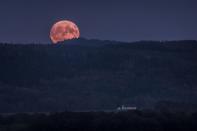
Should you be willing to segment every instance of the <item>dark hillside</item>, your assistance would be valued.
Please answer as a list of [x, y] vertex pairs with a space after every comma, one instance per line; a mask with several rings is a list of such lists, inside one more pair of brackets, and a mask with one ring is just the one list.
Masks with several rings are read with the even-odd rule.
[[114, 109], [119, 105], [124, 104], [130, 106], [136, 106], [142, 108], [153, 107], [156, 102], [163, 101], [168, 101], [190, 103], [197, 103], [197, 41], [182, 41], [164, 42], [146, 41], [131, 43], [127, 43], [104, 41], [79, 39], [79, 40], [68, 41], [59, 45], [22, 45], [0, 44], [0, 112], [46, 111], [79, 110], [97, 110]]

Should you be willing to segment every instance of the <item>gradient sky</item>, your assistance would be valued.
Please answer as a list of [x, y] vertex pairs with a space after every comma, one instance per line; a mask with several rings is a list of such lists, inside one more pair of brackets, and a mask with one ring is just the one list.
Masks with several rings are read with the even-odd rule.
[[47, 43], [51, 42], [49, 38], [49, 32], [52, 25], [57, 21], [65, 19], [73, 21], [80, 27], [81, 36], [89, 39], [93, 39], [127, 41], [150, 40], [168, 40], [197, 39], [197, 0], [30, 0], [0, 0], [0, 42], [11, 42], [15, 43], [19, 42], [26, 43]]

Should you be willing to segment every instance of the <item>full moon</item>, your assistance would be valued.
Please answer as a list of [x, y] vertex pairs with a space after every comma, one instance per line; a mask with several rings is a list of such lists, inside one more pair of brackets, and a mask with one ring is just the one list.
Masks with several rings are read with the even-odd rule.
[[59, 42], [66, 41], [64, 40], [76, 39], [80, 37], [80, 33], [79, 29], [75, 23], [71, 21], [65, 20], [61, 20], [63, 21], [60, 21], [54, 24], [51, 29], [50, 34], [51, 41], [55, 44]]

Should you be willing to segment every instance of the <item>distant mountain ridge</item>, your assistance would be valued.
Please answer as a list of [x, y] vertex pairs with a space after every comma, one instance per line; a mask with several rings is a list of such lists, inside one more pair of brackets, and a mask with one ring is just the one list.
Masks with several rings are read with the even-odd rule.
[[171, 101], [181, 103], [197, 103], [197, 41], [164, 41], [160, 42], [154, 41], [142, 41], [130, 43], [123, 42], [107, 41], [80, 39], [68, 41], [55, 45], [50, 45], [34, 44], [26, 45], [0, 44], [0, 112], [11, 112], [52, 111], [75, 110], [100, 110], [115, 109], [120, 105], [136, 106], [140, 108], [153, 108], [155, 104], [161, 101]]

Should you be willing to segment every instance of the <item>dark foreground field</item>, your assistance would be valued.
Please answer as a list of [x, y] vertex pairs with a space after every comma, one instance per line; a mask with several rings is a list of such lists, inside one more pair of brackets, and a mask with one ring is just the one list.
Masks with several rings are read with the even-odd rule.
[[181, 112], [177, 113], [167, 112], [139, 111], [132, 111], [130, 112], [66, 112], [62, 113], [44, 114], [24, 114], [6, 115], [8, 116], [2, 115], [0, 118], [0, 131], [117, 131], [174, 131], [197, 131], [197, 113], [185, 113]]

